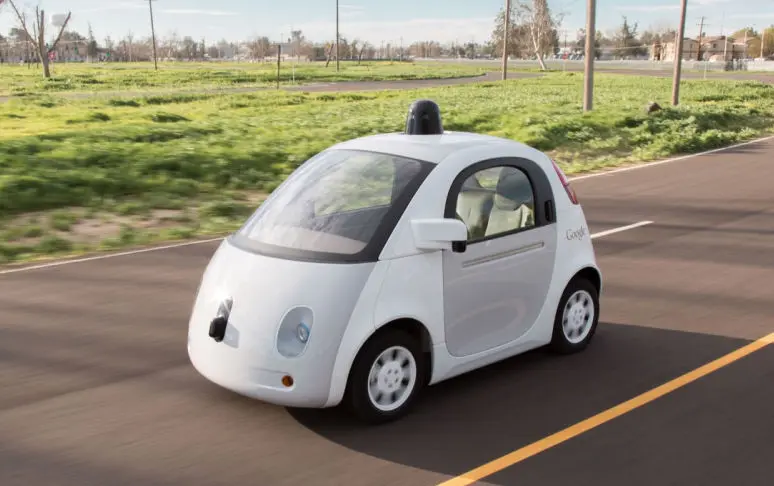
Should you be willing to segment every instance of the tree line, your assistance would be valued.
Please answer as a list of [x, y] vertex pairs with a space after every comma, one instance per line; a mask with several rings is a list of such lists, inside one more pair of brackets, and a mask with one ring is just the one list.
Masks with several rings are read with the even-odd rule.
[[[59, 55], [82, 58], [92, 62], [147, 62], [153, 60], [153, 43], [151, 37], [137, 38], [131, 31], [121, 38], [96, 39], [90, 24], [86, 35], [67, 29], [71, 16], [67, 14], [61, 26], [47, 36], [46, 27], [50, 22], [43, 11], [36, 7], [32, 20], [12, 0], [8, 0], [19, 25], [10, 30], [8, 36], [0, 35], [0, 62], [15, 58], [31, 63], [42, 63], [45, 77], [50, 77], [49, 62]], [[237, 42], [222, 39], [214, 42], [174, 33], [156, 39], [157, 57], [162, 60], [193, 61], [228, 59], [268, 60], [277, 56], [279, 48], [285, 56], [309, 60], [325, 60], [327, 65], [335, 56], [335, 38], [321, 41], [311, 41], [299, 30], [293, 30], [281, 43], [266, 36], [259, 36]], [[509, 13], [508, 56], [519, 59], [536, 59], [545, 70], [544, 59], [558, 55], [561, 51], [583, 54], [586, 32], [582, 28], [574, 37], [565, 29], [561, 29], [563, 14], [551, 12], [546, 0], [515, 0]], [[469, 42], [448, 45], [432, 40], [397, 45], [387, 42], [376, 44], [360, 39], [339, 35], [338, 59], [356, 61], [380, 59], [433, 58], [445, 57], [494, 58], [502, 55], [504, 37], [505, 11], [503, 7], [496, 16], [490, 39], [483, 43]], [[597, 30], [595, 44], [597, 59], [604, 49], [617, 58], [635, 58], [647, 56], [653, 44], [673, 42], [676, 34], [674, 29], [667, 25], [648, 29], [639, 34], [638, 22], [631, 23], [624, 15], [619, 26], [604, 33]], [[737, 43], [746, 38], [749, 51], [757, 56], [761, 49], [761, 33], [748, 27], [730, 35]], [[767, 28], [763, 56], [774, 54], [774, 28]]]
[[[560, 29], [564, 14], [551, 12], [546, 0], [523, 0], [512, 6], [509, 19], [508, 56], [521, 59], [537, 59], [544, 69], [543, 58], [557, 55], [563, 51], [583, 55], [585, 50], [586, 34], [585, 29], [580, 29], [574, 38], [566, 29]], [[651, 48], [660, 44], [673, 43], [677, 34], [676, 30], [669, 24], [658, 25], [640, 32], [638, 22], [631, 23], [626, 16], [622, 16], [620, 24], [604, 33], [600, 31], [595, 32], [595, 56], [598, 60], [606, 50], [613, 58], [623, 59], [640, 58], [649, 56]], [[774, 27], [768, 27], [764, 33], [751, 28], [743, 28], [727, 36], [736, 43], [746, 43], [748, 53], [753, 57], [758, 57], [762, 51], [764, 57], [774, 55]], [[504, 38], [505, 8], [502, 8], [497, 15], [488, 49], [497, 55], [502, 55]], [[714, 37], [709, 32], [703, 32], [702, 37]], [[697, 38], [698, 34], [693, 36], [686, 32], [686, 38]], [[761, 40], [766, 40], [761, 51]]]

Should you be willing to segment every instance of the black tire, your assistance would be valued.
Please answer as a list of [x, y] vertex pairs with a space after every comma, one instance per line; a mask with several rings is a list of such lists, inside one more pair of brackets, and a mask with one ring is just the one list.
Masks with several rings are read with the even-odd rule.
[[[427, 381], [426, 376], [428, 367], [420, 343], [406, 332], [399, 330], [389, 330], [376, 333], [362, 348], [354, 361], [350, 374], [344, 399], [345, 404], [358, 419], [368, 424], [379, 424], [388, 422], [401, 418], [409, 412]], [[369, 377], [372, 366], [379, 356], [385, 351], [396, 346], [402, 347], [412, 355], [416, 371], [412, 385], [408, 392], [408, 398], [394, 410], [385, 411], [378, 408], [372, 403], [369, 392]]]
[[[598, 292], [593, 284], [586, 279], [582, 278], [575, 278], [568, 285], [564, 291], [558, 305], [555, 317], [552, 339], [549, 347], [554, 351], [561, 354], [569, 354], [578, 352], [584, 350], [594, 337], [597, 328], [600, 312], [600, 308]], [[584, 292], [583, 297], [590, 301], [593, 311], [593, 317], [585, 319], [590, 322], [590, 328], [583, 339], [575, 342], [567, 337], [564, 330], [564, 311], [568, 304], [568, 301], [579, 292]]]

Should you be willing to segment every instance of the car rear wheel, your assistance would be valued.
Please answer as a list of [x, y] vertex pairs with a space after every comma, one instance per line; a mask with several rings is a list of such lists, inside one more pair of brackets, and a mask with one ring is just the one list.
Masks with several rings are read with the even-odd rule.
[[351, 411], [360, 419], [369, 423], [382, 423], [400, 418], [408, 412], [425, 382], [426, 366], [420, 345], [413, 337], [403, 331], [390, 330], [376, 335], [366, 343], [354, 362], [347, 393], [347, 403]]
[[598, 324], [599, 314], [599, 297], [595, 286], [587, 280], [582, 278], [576, 278], [569, 283], [560, 300], [555, 318], [551, 347], [556, 351], [565, 354], [581, 351], [587, 347], [594, 335]]

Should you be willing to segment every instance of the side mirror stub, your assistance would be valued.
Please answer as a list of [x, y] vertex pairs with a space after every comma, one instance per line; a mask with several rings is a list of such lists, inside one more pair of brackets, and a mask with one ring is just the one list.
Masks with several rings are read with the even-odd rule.
[[463, 240], [458, 240], [460, 241], [456, 241], [452, 242], [452, 251], [456, 253], [463, 253], [466, 251], [467, 245], [467, 241]]
[[456, 252], [465, 251], [468, 230], [466, 225], [461, 221], [457, 219], [439, 218], [431, 219], [416, 219], [411, 222], [415, 245], [419, 250], [451, 250]]

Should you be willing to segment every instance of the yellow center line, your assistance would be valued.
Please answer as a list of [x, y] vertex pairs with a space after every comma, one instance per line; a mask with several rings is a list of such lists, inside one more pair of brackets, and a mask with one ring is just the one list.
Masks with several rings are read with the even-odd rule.
[[516, 464], [633, 410], [669, 393], [757, 351], [774, 342], [774, 332], [747, 345], [657, 387], [580, 422], [483, 465], [442, 483], [437, 486], [462, 486], [471, 484], [506, 468]]

